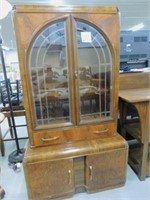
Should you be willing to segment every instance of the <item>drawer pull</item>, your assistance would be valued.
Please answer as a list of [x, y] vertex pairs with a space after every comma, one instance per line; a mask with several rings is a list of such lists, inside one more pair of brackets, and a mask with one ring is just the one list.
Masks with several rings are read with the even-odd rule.
[[53, 141], [59, 139], [59, 136], [55, 136], [57, 137], [44, 138], [42, 138], [42, 141], [45, 142]]
[[71, 170], [68, 170], [68, 184], [71, 184]]
[[104, 129], [106, 130], [96, 130], [94, 133], [98, 134], [102, 133], [106, 133], [110, 130], [108, 129]]
[[93, 167], [91, 166], [89, 166], [89, 175], [91, 181], [92, 179], [92, 173]]

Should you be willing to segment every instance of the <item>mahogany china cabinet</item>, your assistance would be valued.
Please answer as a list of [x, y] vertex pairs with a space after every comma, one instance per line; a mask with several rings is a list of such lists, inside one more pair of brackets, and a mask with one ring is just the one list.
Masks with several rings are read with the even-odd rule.
[[118, 75], [119, 53], [119, 16], [117, 8], [113, 7], [92, 7], [70, 6], [55, 6], [57, 7], [43, 6], [19, 5], [14, 9], [14, 21], [18, 50], [21, 75], [24, 97], [24, 104], [26, 112], [27, 124], [29, 136], [29, 141], [23, 161], [29, 199], [36, 200], [67, 197], [82, 191], [93, 192], [123, 185], [125, 181], [126, 173], [128, 146], [126, 142], [117, 132], [118, 94]]

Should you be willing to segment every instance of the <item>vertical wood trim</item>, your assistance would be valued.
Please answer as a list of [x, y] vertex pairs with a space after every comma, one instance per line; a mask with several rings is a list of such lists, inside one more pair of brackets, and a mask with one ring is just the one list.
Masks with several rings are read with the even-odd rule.
[[[72, 24], [71, 25], [72, 35], [73, 49], [74, 57], [73, 61], [74, 65], [73, 67], [74, 73], [73, 71], [74, 78], [75, 92], [74, 90], [75, 94], [75, 104], [76, 120], [76, 124], [79, 125], [81, 119], [80, 118], [81, 111], [80, 104], [79, 88], [79, 79], [78, 64], [78, 58], [77, 41], [76, 26], [76, 22], [74, 17], [72, 16], [71, 20]], [[75, 79], [75, 72], [77, 76]]]
[[71, 26], [71, 16], [69, 16], [66, 21], [66, 34], [67, 48], [67, 52], [68, 58], [67, 56], [68, 62], [68, 70], [69, 76], [68, 74], [69, 81], [70, 99], [71, 97], [70, 102], [70, 104], [71, 108], [70, 106], [71, 117], [71, 121], [75, 126], [76, 121], [76, 117], [75, 119], [76, 114], [75, 109], [76, 111], [75, 106], [75, 91], [74, 74], [74, 69], [73, 62], [74, 58], [73, 45], [74, 45], [72, 41], [72, 29], [70, 28]]

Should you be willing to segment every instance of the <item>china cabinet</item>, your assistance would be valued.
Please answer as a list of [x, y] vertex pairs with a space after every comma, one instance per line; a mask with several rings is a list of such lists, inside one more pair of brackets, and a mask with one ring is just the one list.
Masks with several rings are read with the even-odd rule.
[[[125, 179], [126, 165], [128, 148], [124, 139], [117, 134], [118, 87], [119, 42], [119, 20], [117, 7], [96, 7], [62, 6], [55, 7], [45, 6], [35, 6], [19, 5], [14, 11], [14, 21], [19, 57], [20, 69], [24, 95], [24, 104], [26, 112], [27, 123], [29, 135], [29, 141], [24, 160], [24, 166], [29, 195], [31, 199], [38, 199], [52, 198], [67, 195], [84, 189], [89, 192], [124, 184]], [[39, 181], [35, 181], [33, 177], [38, 177]]]

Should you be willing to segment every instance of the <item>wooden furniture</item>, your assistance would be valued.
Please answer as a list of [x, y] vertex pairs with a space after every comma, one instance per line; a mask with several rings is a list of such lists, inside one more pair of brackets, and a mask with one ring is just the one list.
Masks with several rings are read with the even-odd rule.
[[119, 38], [119, 27], [118, 10], [113, 7], [86, 7], [68, 6], [64, 7], [28, 6], [16, 6], [14, 13], [14, 22], [19, 55], [19, 59], [25, 106], [29, 136], [29, 142], [24, 159], [24, 167], [29, 197], [31, 200], [38, 199], [52, 198], [72, 195], [75, 191], [86, 190], [89, 192], [111, 188], [124, 184], [125, 180], [126, 166], [128, 149], [126, 141], [122, 137], [118, 136], [117, 130], [118, 88]]
[[[13, 106], [17, 106], [17, 105], [19, 106], [23, 101], [22, 93], [22, 89], [20, 80], [15, 80], [17, 81], [11, 82], [8, 78], [7, 82], [8, 80], [8, 84], [10, 99]], [[8, 105], [9, 103], [7, 90], [5, 80], [1, 81], [0, 82], [0, 89], [1, 101], [4, 107]]]
[[[142, 88], [138, 89], [134, 89], [120, 90], [119, 94], [120, 100], [120, 123], [122, 128], [123, 128], [122, 132], [124, 131], [128, 134], [132, 136], [132, 140], [137, 139], [133, 141], [135, 142], [131, 141], [129, 142], [130, 146], [129, 151], [129, 162], [136, 172], [141, 180], [144, 180], [146, 176], [150, 176], [150, 153], [149, 149], [150, 141], [150, 88]], [[127, 111], [129, 109], [135, 109], [137, 113], [137, 117], [135, 118], [128, 118]]]
[[133, 89], [140, 88], [138, 89], [143, 88], [149, 88], [150, 86], [150, 72], [137, 72], [135, 73], [124, 73], [119, 75], [119, 90]]
[[24, 167], [27, 184], [28, 187], [29, 199], [47, 199], [70, 196], [77, 192], [86, 191], [89, 193], [112, 188], [120, 186], [124, 184], [126, 175], [127, 149], [126, 141], [123, 141], [121, 136], [117, 135], [117, 136], [101, 139], [96, 139], [81, 141], [74, 143], [68, 143], [32, 149], [28, 145], [24, 160]]
[[[4, 142], [6, 141], [10, 141], [15, 139], [14, 134], [12, 120], [12, 116], [10, 110], [10, 108], [8, 107], [2, 107], [1, 109], [1, 113], [4, 117], [5, 118], [7, 119], [8, 123], [8, 128], [5, 133], [4, 132], [2, 136], [2, 132], [0, 136], [1, 138], [1, 153], [3, 157], [5, 154], [5, 149]], [[23, 106], [13, 106], [13, 113], [14, 117], [26, 116], [25, 115], [25, 110]], [[26, 122], [25, 124], [16, 124], [16, 128], [27, 126]], [[23, 139], [27, 139], [29, 137], [24, 137], [20, 136], [22, 137], [19, 136], [18, 138], [19, 140]], [[8, 133], [10, 133], [10, 137], [8, 138], [6, 138], [6, 137]]]
[[[88, 8], [88, 13], [85, 7], [72, 7], [71, 12], [67, 6], [65, 12], [61, 6], [62, 11], [58, 10], [54, 7], [49, 7], [49, 9], [45, 7], [31, 6], [17, 6], [14, 15], [14, 19], [16, 30], [16, 35], [18, 46], [20, 67], [24, 97], [24, 104], [26, 112], [30, 141], [31, 146], [41, 146], [45, 145], [58, 144], [63, 142], [83, 140], [87, 139], [87, 129], [93, 129], [93, 132], [103, 131], [101, 134], [90, 133], [90, 138], [100, 137], [113, 136], [116, 130], [118, 93], [118, 63], [119, 57], [118, 50], [119, 46], [118, 37], [119, 27], [118, 12], [116, 8]], [[91, 79], [96, 79], [100, 83], [95, 86], [91, 84]], [[111, 21], [111, 25], [107, 26], [109, 20]], [[19, 31], [26, 30], [24, 34]], [[29, 26], [28, 19], [32, 27]], [[36, 16], [37, 20], [32, 16]], [[24, 49], [27, 49], [25, 54]]]

